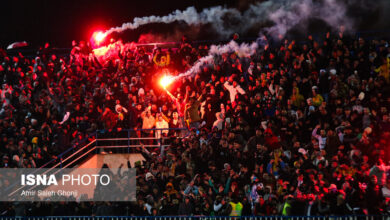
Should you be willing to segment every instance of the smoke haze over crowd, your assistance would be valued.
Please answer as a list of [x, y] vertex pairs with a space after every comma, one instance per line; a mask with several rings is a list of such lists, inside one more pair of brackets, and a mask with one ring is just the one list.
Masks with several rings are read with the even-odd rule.
[[[38, 0], [33, 2], [27, 1], [6, 1], [1, 4], [4, 11], [1, 16], [2, 20], [0, 37], [1, 44], [3, 48], [7, 45], [16, 41], [26, 41], [32, 45], [39, 45], [46, 41], [52, 41], [52, 43], [62, 47], [68, 46], [72, 40], [86, 40], [98, 28], [106, 31], [112, 27], [121, 27], [123, 23], [135, 21], [139, 22], [151, 15], [162, 18], [176, 11], [186, 12], [196, 17], [186, 20], [192, 24], [206, 23], [212, 20], [215, 24], [208, 24], [223, 38], [234, 32], [241, 32], [243, 36], [256, 37], [262, 27], [269, 27], [269, 32], [275, 34], [284, 33], [287, 26], [297, 26], [299, 30], [304, 31], [310, 21], [318, 19], [323, 20], [330, 25], [316, 25], [328, 32], [330, 26], [338, 26], [337, 22], [344, 23], [347, 29], [355, 31], [366, 30], [387, 30], [390, 26], [386, 20], [386, 12], [390, 7], [390, 2], [386, 0], [373, 1], [363, 0], [328, 0], [314, 1], [308, 0], [288, 1], [284, 0], [272, 1], [215, 1], [209, 2], [187, 1], [175, 1], [168, 4], [164, 2], [148, 0], [140, 2], [130, 1], [113, 1], [109, 3], [101, 1], [69, 1], [63, 2]], [[145, 31], [165, 36], [159, 39], [175, 39], [176, 34], [181, 32], [185, 33], [183, 26], [184, 21], [180, 21], [180, 31], [175, 30], [177, 25], [161, 28], [155, 26], [145, 25]], [[132, 38], [131, 41], [136, 41], [143, 33], [131, 31], [128, 35], [122, 33], [123, 39]], [[198, 26], [196, 31], [190, 32], [191, 36], [198, 37], [194, 33], [205, 32]], [[246, 20], [244, 25], [240, 18], [254, 18]], [[189, 25], [187, 29], [192, 29], [195, 25]], [[216, 26], [222, 24], [219, 30]], [[224, 24], [232, 28], [225, 28]], [[219, 18], [218, 15], [226, 15]], [[188, 15], [183, 13], [178, 15]], [[257, 17], [253, 15], [262, 15]]]

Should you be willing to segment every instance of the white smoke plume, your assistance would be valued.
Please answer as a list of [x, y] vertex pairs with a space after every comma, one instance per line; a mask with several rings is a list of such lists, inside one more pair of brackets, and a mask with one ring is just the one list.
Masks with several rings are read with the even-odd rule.
[[234, 8], [227, 8], [219, 6], [203, 9], [200, 13], [193, 7], [189, 7], [183, 11], [177, 10], [165, 16], [151, 16], [134, 18], [133, 22], [121, 24], [122, 26], [112, 28], [105, 32], [106, 35], [116, 32], [135, 29], [143, 25], [154, 23], [170, 23], [180, 21], [187, 23], [189, 25], [197, 25], [210, 24], [213, 28], [221, 37], [228, 38], [234, 33], [244, 33], [254, 26], [268, 22], [272, 22], [271, 26], [265, 30], [274, 36], [283, 35], [292, 27], [311, 18], [315, 18], [323, 20], [333, 27], [337, 27], [341, 25], [352, 28], [353, 24], [350, 19], [346, 16], [346, 10], [348, 6], [345, 1], [333, 0], [270, 0], [251, 4], [246, 11], [242, 12]]
[[182, 21], [190, 25], [195, 25], [211, 23], [214, 24], [221, 24], [222, 20], [222, 15], [223, 15], [230, 11], [236, 13], [240, 13], [235, 9], [227, 9], [220, 6], [204, 9], [202, 13], [198, 13], [194, 7], [189, 7], [183, 11], [177, 10], [168, 15], [164, 16], [155, 16], [137, 17], [133, 19], [133, 22], [127, 23], [122, 24], [122, 26], [112, 28], [105, 32], [106, 35], [110, 34], [114, 32], [121, 32], [126, 30], [130, 30], [138, 28], [140, 26], [152, 23], [172, 23], [176, 21]]
[[[259, 48], [259, 44], [255, 42], [249, 44], [245, 43], [239, 44], [234, 41], [232, 41], [227, 44], [223, 45], [211, 45], [207, 56], [200, 58], [190, 69], [185, 72], [173, 77], [173, 81], [183, 77], [192, 77], [196, 75], [201, 69], [205, 64], [210, 64], [214, 63], [214, 57], [220, 55], [233, 52], [237, 54], [241, 58], [245, 57], [249, 57], [256, 53]], [[98, 60], [102, 62], [106, 60], [112, 60], [119, 59], [118, 54], [120, 51], [135, 50], [137, 44], [133, 43], [128, 43], [124, 44], [120, 41], [116, 42], [93, 50], [93, 51]]]
[[[244, 33], [256, 25], [263, 25], [267, 23], [269, 25], [260, 32], [276, 37], [284, 36], [290, 29], [313, 18], [319, 19], [324, 21], [330, 26], [336, 28], [343, 25], [348, 30], [353, 29], [353, 23], [351, 19], [346, 16], [347, 6], [346, 1], [332, 0], [270, 0], [251, 4], [246, 11], [242, 12], [234, 8], [227, 8], [220, 6], [203, 9], [200, 13], [194, 7], [190, 7], [183, 11], [177, 10], [166, 16], [150, 16], [138, 18], [134, 18], [133, 22], [125, 23], [121, 26], [112, 28], [105, 32], [105, 36], [115, 32], [135, 29], [143, 25], [154, 23], [170, 23], [180, 21], [187, 23], [189, 25], [198, 25], [209, 24], [221, 37], [228, 38], [234, 33]], [[211, 46], [210, 50], [208, 55], [199, 59], [194, 66], [184, 73], [174, 77], [176, 79], [183, 77], [191, 77], [198, 73], [203, 64], [212, 63], [215, 55], [220, 55], [227, 52], [236, 52], [241, 56], [249, 56], [253, 54], [259, 46], [257, 43], [239, 45], [233, 41], [228, 44], [221, 46]]]
[[254, 42], [250, 44], [243, 43], [239, 45], [234, 41], [232, 41], [227, 44], [223, 45], [212, 45], [210, 48], [208, 55], [199, 59], [190, 69], [185, 72], [173, 77], [173, 81], [174, 80], [184, 77], [192, 77], [196, 75], [201, 69], [205, 64], [212, 64], [214, 61], [214, 56], [219, 55], [221, 55], [225, 53], [229, 53], [234, 52], [240, 57], [249, 57], [255, 53], [257, 53], [256, 52], [258, 48], [258, 43]]
[[275, 24], [270, 27], [266, 28], [265, 32], [273, 36], [283, 36], [292, 28], [300, 23], [312, 18], [320, 19], [324, 21], [329, 25], [334, 28], [338, 28], [339, 26], [343, 26], [348, 28], [349, 31], [354, 27], [352, 20], [346, 16], [347, 6], [340, 1], [334, 0], [323, 0], [319, 1], [309, 0], [299, 0], [297, 1], [284, 1], [276, 10], [269, 14], [269, 19]]
[[[273, 22], [274, 24], [262, 31], [274, 37], [283, 36], [292, 28], [298, 24], [311, 18], [318, 18], [323, 20], [332, 27], [346, 26], [352, 28], [352, 21], [346, 17], [346, 5], [340, 3], [335, 0], [324, 0], [320, 1], [308, 0], [299, 0], [295, 1], [283, 0], [278, 1], [267, 1], [251, 5], [248, 10], [241, 14], [234, 9], [223, 9], [219, 7], [210, 9], [206, 9], [201, 13], [208, 14], [212, 14], [211, 11], [217, 11], [217, 18], [209, 16], [205, 16], [209, 18], [214, 18], [217, 20], [218, 28], [222, 27], [221, 22], [221, 14], [223, 10], [227, 11], [240, 18], [243, 23], [240, 27], [238, 32], [245, 31], [251, 26], [259, 22], [269, 20]], [[180, 74], [173, 79], [184, 77], [191, 77], [197, 74], [202, 66], [208, 63], [212, 63], [215, 55], [220, 55], [227, 52], [237, 52], [241, 56], [250, 56], [255, 53], [259, 46], [264, 46], [261, 42], [265, 39], [259, 39], [260, 45], [256, 43], [250, 45], [246, 44], [239, 45], [233, 41], [228, 44], [221, 46], [211, 46], [208, 56], [203, 57], [196, 62], [193, 67], [184, 73]], [[227, 29], [223, 30], [219, 30], [219, 33], [228, 33], [230, 34], [238, 30]]]

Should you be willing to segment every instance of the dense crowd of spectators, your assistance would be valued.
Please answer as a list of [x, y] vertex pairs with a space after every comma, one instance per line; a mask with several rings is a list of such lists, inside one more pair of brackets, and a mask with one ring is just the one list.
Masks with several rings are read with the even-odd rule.
[[213, 63], [205, 64], [194, 78], [183, 78], [173, 83], [164, 91], [157, 82], [166, 73], [174, 75], [189, 69], [200, 57], [207, 55], [208, 45], [193, 46], [185, 37], [178, 48], [154, 48], [136, 47], [118, 52], [114, 58], [95, 57], [87, 43], [74, 43], [69, 57], [60, 58], [52, 53], [49, 45], [45, 45], [34, 59], [28, 59], [21, 54], [10, 58], [4, 51], [0, 55], [0, 75], [1, 89], [0, 132], [2, 136], [0, 143], [1, 167], [39, 167], [95, 130], [102, 129], [113, 132], [127, 128], [136, 129], [189, 127], [189, 131], [141, 132], [142, 136], [173, 137], [165, 149], [139, 148], [147, 161], [137, 165], [137, 203], [2, 203], [8, 215], [175, 215], [317, 215], [372, 214], [386, 213], [390, 202], [389, 156], [387, 152], [390, 138], [389, 106], [390, 102], [390, 49], [386, 40], [356, 39], [341, 32], [333, 35], [329, 33], [320, 40], [314, 40], [310, 35], [307, 41], [299, 43], [286, 39], [266, 41], [264, 49], [249, 57], [242, 57], [234, 52], [216, 56]]

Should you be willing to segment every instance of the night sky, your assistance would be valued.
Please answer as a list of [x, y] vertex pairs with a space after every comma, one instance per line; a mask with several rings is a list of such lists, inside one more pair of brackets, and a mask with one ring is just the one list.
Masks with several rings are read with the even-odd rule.
[[[123, 23], [132, 21], [134, 17], [139, 17], [153, 15], [166, 15], [177, 9], [182, 10], [190, 6], [195, 6], [199, 11], [203, 8], [219, 5], [223, 5], [229, 7], [235, 7], [241, 10], [248, 6], [252, 2], [264, 0], [177, 0], [173, 1], [169, 0], [68, 0], [1, 0], [0, 13], [1, 18], [0, 29], [0, 47], [4, 48], [9, 44], [13, 42], [26, 40], [31, 46], [31, 48], [37, 48], [45, 42], [49, 42], [55, 47], [70, 48], [72, 40], [88, 40], [94, 31], [98, 29], [105, 30], [115, 26], [119, 26]], [[349, 0], [349, 2], [359, 2], [358, 6], [349, 8], [349, 15], [361, 23], [359, 30], [365, 30], [370, 29], [381, 30], [385, 29], [390, 32], [390, 25], [387, 14], [390, 9], [390, 0]], [[156, 31], [164, 31], [170, 28], [176, 24], [152, 26], [147, 29], [140, 28], [132, 33], [127, 33], [126, 40], [137, 40], [138, 35], [131, 39], [131, 34], [137, 35], [151, 30]], [[380, 20], [383, 21], [378, 25], [372, 25]]]
[[119, 26], [123, 23], [132, 21], [133, 17], [138, 17], [152, 15], [164, 15], [169, 13], [176, 9], [182, 10], [190, 6], [194, 6], [198, 9], [218, 5], [237, 6], [237, 4], [230, 0], [209, 0], [205, 1], [193, 0], [161, 1], [153, 0], [61, 0], [1, 0], [1, 17], [0, 46], [3, 48], [12, 42], [25, 40], [36, 47], [47, 41], [51, 42], [59, 47], [69, 47], [73, 39], [80, 40], [84, 40], [89, 38], [94, 30], [99, 29], [105, 30], [113, 26]]

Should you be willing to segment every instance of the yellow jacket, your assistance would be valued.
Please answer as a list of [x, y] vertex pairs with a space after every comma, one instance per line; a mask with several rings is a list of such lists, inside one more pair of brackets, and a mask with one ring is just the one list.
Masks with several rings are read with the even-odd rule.
[[386, 58], [386, 62], [375, 70], [377, 72], [379, 72], [379, 76], [385, 77], [384, 78], [388, 84], [389, 82], [390, 84], [390, 58]]

